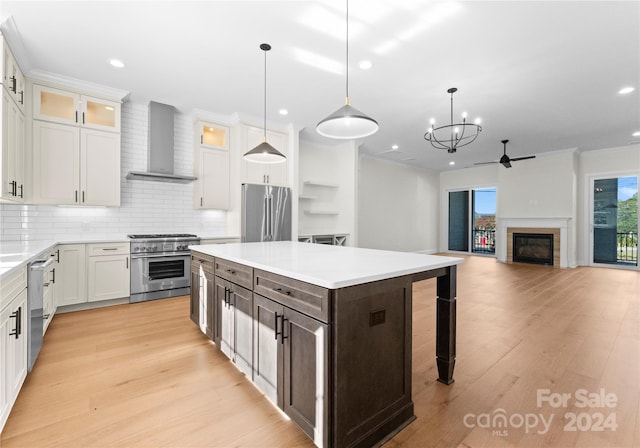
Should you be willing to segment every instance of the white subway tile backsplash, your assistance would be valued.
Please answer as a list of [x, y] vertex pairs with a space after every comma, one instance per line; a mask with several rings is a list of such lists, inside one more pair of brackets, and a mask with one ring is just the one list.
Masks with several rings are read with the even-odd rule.
[[[125, 176], [130, 170], [141, 171], [147, 170], [147, 105], [125, 103], [122, 108], [121, 173], [121, 207], [78, 207], [0, 204], [0, 240], [62, 240], [66, 239], [89, 240], [97, 238], [120, 238], [131, 233], [193, 233], [206, 236], [227, 235], [226, 212], [193, 210], [193, 184], [177, 184], [127, 180]], [[175, 113], [175, 172], [179, 174], [189, 174], [193, 172], [194, 136], [192, 119], [186, 115]]]

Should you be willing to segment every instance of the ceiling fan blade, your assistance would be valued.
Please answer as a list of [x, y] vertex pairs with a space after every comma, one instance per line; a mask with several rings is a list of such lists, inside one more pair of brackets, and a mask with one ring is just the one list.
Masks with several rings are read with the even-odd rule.
[[474, 163], [474, 165], [481, 165], [492, 164], [496, 164], [500, 162], [496, 161], [491, 161], [489, 162], [482, 162]]
[[531, 156], [518, 157], [512, 158], [509, 160], [513, 161], [516, 161], [530, 159], [536, 158], [536, 156], [535, 155], [529, 155]]

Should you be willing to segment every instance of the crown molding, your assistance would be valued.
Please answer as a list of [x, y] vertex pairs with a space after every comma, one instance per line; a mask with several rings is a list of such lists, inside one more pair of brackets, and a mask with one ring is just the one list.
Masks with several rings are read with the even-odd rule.
[[110, 87], [95, 83], [61, 75], [41, 70], [32, 70], [27, 73], [27, 77], [34, 83], [47, 85], [53, 87], [72, 88], [80, 93], [84, 93], [88, 95], [99, 96], [104, 98], [122, 102], [128, 101], [130, 92], [125, 90]]

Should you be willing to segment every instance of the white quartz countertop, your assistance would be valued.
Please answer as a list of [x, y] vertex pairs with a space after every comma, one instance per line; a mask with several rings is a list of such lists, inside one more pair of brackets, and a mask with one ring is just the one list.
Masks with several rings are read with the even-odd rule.
[[276, 242], [246, 243], [235, 243], [220, 245], [211, 245], [189, 246], [192, 250], [208, 255], [221, 258], [330, 289], [335, 289], [456, 265], [463, 262], [462, 258], [391, 251], [284, 241]]
[[65, 240], [57, 241], [45, 240], [23, 241], [0, 241], [0, 280], [7, 274], [12, 271], [26, 265], [30, 262], [35, 260], [45, 252], [50, 250], [55, 246], [59, 244], [80, 244], [103, 243], [127, 242], [131, 241], [125, 236], [121, 238], [98, 238], [91, 240], [86, 239], [82, 240]]

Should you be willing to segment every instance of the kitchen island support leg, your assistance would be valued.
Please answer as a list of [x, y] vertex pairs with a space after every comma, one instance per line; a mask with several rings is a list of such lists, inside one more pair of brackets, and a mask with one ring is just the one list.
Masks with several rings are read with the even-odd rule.
[[446, 274], [437, 277], [437, 312], [436, 345], [436, 359], [439, 377], [438, 381], [448, 385], [454, 383], [453, 374], [456, 356], [456, 266], [446, 267]]

